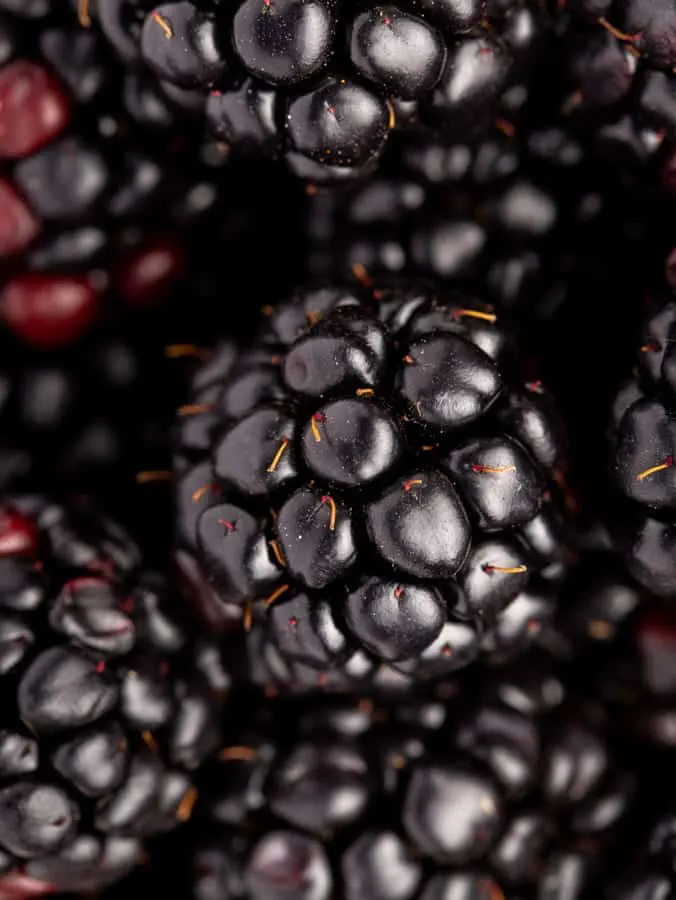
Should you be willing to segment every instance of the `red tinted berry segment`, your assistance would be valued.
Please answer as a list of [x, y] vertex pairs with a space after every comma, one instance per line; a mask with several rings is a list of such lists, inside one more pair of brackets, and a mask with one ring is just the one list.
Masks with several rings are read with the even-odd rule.
[[64, 275], [45, 275], [37, 273], [25, 273], [10, 280], [4, 287], [0, 296], [0, 315], [3, 321], [20, 340], [39, 348], [53, 348], [67, 344], [84, 334], [97, 317], [100, 309], [101, 294], [90, 279], [83, 277], [71, 277]]
[[17, 873], [13, 873], [0, 877], [0, 900], [33, 900], [33, 898], [39, 898], [58, 891], [58, 886], [32, 878], [22, 874]]
[[16, 159], [28, 156], [53, 140], [65, 129], [70, 117], [69, 101], [59, 82], [47, 70], [32, 62], [19, 60], [0, 68], [0, 157]]
[[38, 547], [38, 532], [32, 520], [18, 512], [8, 507], [1, 507], [0, 512], [0, 557], [7, 556], [13, 556], [36, 553]]
[[113, 288], [130, 306], [143, 307], [151, 305], [162, 299], [184, 270], [186, 261], [184, 251], [181, 245], [175, 238], [168, 236], [153, 239], [132, 251], [122, 259], [117, 269], [113, 274]]
[[10, 256], [22, 252], [38, 235], [41, 229], [40, 223], [31, 210], [9, 181], [0, 178], [0, 257]]

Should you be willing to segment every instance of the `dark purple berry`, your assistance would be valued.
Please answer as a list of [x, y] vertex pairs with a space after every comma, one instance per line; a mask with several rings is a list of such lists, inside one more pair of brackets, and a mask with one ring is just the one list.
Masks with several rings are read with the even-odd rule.
[[358, 559], [350, 512], [331, 497], [315, 490], [303, 489], [291, 495], [277, 513], [275, 520], [275, 530], [284, 565], [289, 574], [303, 585], [312, 589], [320, 589], [345, 576]]

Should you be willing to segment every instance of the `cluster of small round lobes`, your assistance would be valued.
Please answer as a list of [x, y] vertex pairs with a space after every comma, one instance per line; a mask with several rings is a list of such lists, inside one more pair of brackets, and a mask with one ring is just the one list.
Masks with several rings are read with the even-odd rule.
[[183, 651], [196, 660], [201, 652], [165, 610], [159, 582], [130, 580], [139, 562], [138, 549], [113, 527], [103, 533], [101, 546], [75, 529], [58, 505], [31, 511], [10, 504], [0, 507], [0, 679], [4, 695], [0, 747], [0, 891], [15, 886], [24, 897], [59, 890], [93, 890], [119, 879], [142, 860], [144, 839], [171, 829], [189, 817], [197, 795], [190, 774], [219, 745], [215, 684], [208, 684], [195, 669], [183, 669]]
[[275, 312], [267, 338], [254, 350], [244, 354], [224, 381], [217, 374], [218, 360], [206, 368], [182, 429], [183, 448], [201, 460], [183, 476], [182, 538], [197, 551], [207, 573], [229, 601], [236, 597], [250, 617], [250, 603], [263, 598], [287, 645], [303, 640], [308, 622], [332, 642], [330, 591], [367, 575], [346, 599], [345, 614], [349, 630], [379, 658], [391, 661], [410, 659], [431, 646], [441, 651], [476, 636], [476, 630], [448, 620], [448, 608], [459, 609], [458, 588], [467, 603], [466, 618], [490, 621], [526, 588], [533, 572], [545, 567], [534, 551], [548, 529], [543, 510], [549, 491], [545, 472], [560, 463], [560, 445], [542, 400], [539, 381], [518, 392], [506, 387], [499, 362], [510, 355], [510, 334], [501, 329], [491, 308], [475, 301], [459, 305], [430, 303], [426, 292], [377, 292], [377, 314], [348, 293], [325, 289]]
[[[488, 0], [422, 0], [416, 14], [401, 6], [386, 4], [354, 12], [344, 24], [345, 11], [336, 0], [245, 0], [236, 8], [232, 20], [202, 9], [187, 0], [161, 4], [145, 16], [140, 38], [142, 57], [158, 76], [184, 89], [211, 90], [206, 114], [215, 132], [226, 139], [249, 139], [259, 145], [274, 144], [277, 129], [276, 90], [288, 92], [285, 126], [290, 149], [321, 164], [360, 166], [380, 151], [395, 120], [395, 108], [387, 97], [406, 102], [426, 98], [432, 111], [443, 116], [455, 115], [460, 107], [502, 93], [510, 70], [509, 55], [490, 35], [490, 28], [477, 30], [488, 11]], [[248, 77], [239, 84], [228, 54], [233, 54]], [[530, 34], [532, 27], [526, 23], [513, 30]], [[463, 41], [453, 43], [458, 35], [466, 35]], [[341, 65], [346, 55], [350, 66]]]

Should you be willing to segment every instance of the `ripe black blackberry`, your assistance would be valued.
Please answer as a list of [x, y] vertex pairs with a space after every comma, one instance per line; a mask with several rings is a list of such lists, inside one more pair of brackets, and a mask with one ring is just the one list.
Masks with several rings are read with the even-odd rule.
[[93, 891], [123, 876], [142, 860], [146, 840], [170, 830], [189, 817], [196, 795], [192, 773], [218, 745], [220, 698], [229, 685], [216, 655], [175, 617], [167, 587], [161, 578], [142, 570], [137, 548], [114, 526], [82, 507], [69, 510], [39, 496], [6, 498], [0, 517], [0, 601], [2, 722], [0, 729], [0, 892], [16, 890], [21, 897], [52, 891]]
[[[660, 168], [663, 161], [672, 155], [676, 136], [676, 99], [674, 70], [676, 66], [676, 9], [670, 0], [570, 0], [558, 6], [563, 26], [561, 53], [557, 57], [555, 77], [565, 71], [563, 111], [596, 138], [602, 149], [609, 151], [621, 165]], [[666, 184], [673, 179], [673, 163], [667, 163]]]
[[140, 0], [92, 0], [86, 6], [91, 16], [125, 60], [149, 67], [162, 82], [185, 95], [202, 97], [211, 131], [221, 139], [245, 152], [282, 154], [295, 174], [313, 181], [339, 181], [373, 169], [395, 125], [417, 120], [450, 131], [461, 140], [481, 132], [493, 121], [502, 95], [524, 73], [549, 25], [542, 5], [528, 0], [479, 0], [386, 4], [368, 9], [353, 3], [338, 4], [332, 0], [242, 0], [232, 7], [210, 0], [206, 3], [184, 0], [155, 4]]
[[293, 900], [340, 898], [347, 900], [432, 900], [452, 896], [538, 896], [578, 898], [593, 895], [613, 861], [611, 850], [631, 811], [634, 783], [603, 712], [568, 691], [565, 683], [539, 659], [457, 691], [413, 699], [388, 708], [363, 700], [284, 702], [258, 710], [229, 739], [192, 820], [196, 845], [192, 868], [184, 876], [195, 900], [284, 897]]
[[617, 535], [630, 571], [647, 589], [660, 596], [676, 597], [676, 566], [674, 554], [674, 542], [676, 534], [676, 486], [673, 463], [676, 448], [675, 413], [671, 358], [674, 354], [673, 338], [676, 333], [676, 301], [668, 298], [651, 308], [637, 341], [634, 374], [618, 394], [613, 411], [612, 434], [612, 473], [622, 495], [630, 501], [624, 511], [623, 526]]
[[223, 625], [245, 625], [284, 671], [286, 681], [300, 690], [335, 677], [370, 682], [381, 669], [414, 679], [436, 676], [468, 664], [484, 651], [498, 656], [515, 652], [529, 642], [554, 605], [547, 582], [561, 572], [568, 557], [556, 478], [562, 477], [564, 454], [558, 421], [541, 383], [526, 374], [513, 328], [489, 305], [463, 293], [444, 297], [419, 284], [350, 289], [335, 287], [304, 291], [270, 313], [259, 340], [236, 356], [223, 347], [196, 377], [193, 395], [179, 416], [178, 561], [205, 610]]

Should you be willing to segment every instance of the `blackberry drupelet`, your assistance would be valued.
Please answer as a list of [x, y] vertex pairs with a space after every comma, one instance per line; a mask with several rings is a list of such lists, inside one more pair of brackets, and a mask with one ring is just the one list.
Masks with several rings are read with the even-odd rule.
[[143, 571], [138, 550], [121, 531], [83, 506], [66, 508], [36, 495], [6, 499], [0, 518], [0, 687], [3, 711], [0, 732], [0, 891], [16, 889], [23, 896], [54, 891], [94, 891], [114, 882], [142, 861], [146, 840], [172, 829], [189, 817], [196, 795], [192, 773], [218, 745], [221, 701], [229, 685], [216, 653], [174, 615], [171, 595], [162, 577]]
[[669, 298], [651, 308], [637, 343], [636, 366], [633, 376], [618, 393], [613, 410], [612, 433], [612, 472], [621, 493], [630, 502], [625, 509], [624, 527], [618, 535], [619, 544], [632, 574], [651, 592], [664, 597], [676, 597], [676, 566], [674, 554], [676, 535], [676, 485], [673, 464], [676, 442], [674, 394], [671, 359], [674, 354], [673, 337], [676, 332], [676, 301]]
[[603, 884], [604, 869], [614, 860], [610, 853], [631, 812], [634, 780], [603, 712], [569, 691], [564, 681], [539, 659], [467, 687], [408, 700], [388, 709], [369, 700], [305, 701], [299, 706], [283, 701], [250, 717], [229, 739], [191, 822], [196, 846], [192, 871], [187, 873], [195, 900], [223, 898], [317, 900], [339, 897], [349, 900], [432, 900], [451, 896], [580, 898]]
[[244, 152], [282, 154], [295, 174], [312, 181], [338, 181], [372, 171], [395, 125], [417, 121], [435, 130], [443, 128], [461, 141], [482, 132], [495, 118], [501, 97], [522, 75], [536, 55], [550, 22], [542, 6], [529, 0], [482, 0], [384, 4], [370, 8], [335, 0], [240, 0], [233, 8], [216, 2], [199, 3], [188, 0], [151, 4], [141, 0], [92, 0], [88, 7], [93, 19], [126, 60], [149, 68], [161, 82], [191, 96], [203, 96], [208, 124], [216, 136]]
[[237, 355], [222, 346], [196, 377], [192, 400], [179, 411], [177, 560], [204, 613], [225, 627], [244, 625], [258, 649], [285, 684], [302, 690], [336, 680], [370, 682], [385, 671], [395, 678], [427, 679], [464, 666], [484, 652], [496, 656], [509, 655], [526, 646], [554, 607], [551, 586], [570, 559], [558, 486], [564, 462], [560, 425], [542, 384], [525, 373], [515, 331], [492, 307], [467, 295], [438, 296], [424, 285], [307, 289], [272, 311], [257, 342]]

